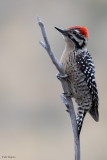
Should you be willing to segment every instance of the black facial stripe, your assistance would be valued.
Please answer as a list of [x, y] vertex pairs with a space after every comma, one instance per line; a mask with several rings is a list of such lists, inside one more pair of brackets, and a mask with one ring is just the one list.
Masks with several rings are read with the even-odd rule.
[[75, 34], [75, 35], [78, 39], [83, 40], [85, 39], [80, 35], [76, 33]]
[[85, 40], [83, 40], [83, 42], [81, 46], [82, 49], [85, 44]]
[[85, 45], [84, 40], [83, 38], [83, 43], [80, 45], [76, 40], [76, 38], [75, 40], [73, 36], [68, 34], [68, 36], [75, 44], [77, 49], [80, 49]]
[[80, 47], [79, 43], [75, 40], [73, 36], [68, 34], [68, 36], [75, 44], [77, 48], [81, 48]]

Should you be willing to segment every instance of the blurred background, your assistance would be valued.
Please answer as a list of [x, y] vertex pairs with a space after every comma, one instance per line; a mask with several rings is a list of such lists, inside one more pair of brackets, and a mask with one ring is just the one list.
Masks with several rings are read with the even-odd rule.
[[83, 0], [79, 1], [75, 0], [56, 0], [52, 1], [48, 0], [0, 0], [0, 159], [4, 156], [14, 156], [14, 159], [21, 160], [64, 160], [69, 160], [73, 159], [73, 135], [69, 115], [65, 112], [66, 108], [60, 99], [60, 94], [63, 92], [60, 84], [56, 77], [57, 70], [56, 69], [51, 62], [49, 57], [44, 49], [40, 46], [39, 41], [42, 40], [41, 32], [36, 20], [36, 16], [39, 16], [44, 22], [50, 43], [55, 54], [59, 60], [64, 47], [64, 42], [61, 36], [54, 28], [56, 26], [62, 28], [67, 28], [76, 25], [86, 26], [88, 28], [90, 36], [88, 44], [88, 49], [93, 57], [96, 68], [96, 78], [98, 86], [100, 102], [99, 103], [100, 120], [97, 124], [87, 113], [81, 133], [81, 152], [82, 160], [107, 160], [107, 109], [106, 103], [107, 95], [107, 0]]

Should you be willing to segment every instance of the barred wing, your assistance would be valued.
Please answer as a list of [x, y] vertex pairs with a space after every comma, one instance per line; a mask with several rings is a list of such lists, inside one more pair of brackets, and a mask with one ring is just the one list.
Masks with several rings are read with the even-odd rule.
[[87, 84], [88, 87], [90, 91], [90, 93], [92, 96], [92, 106], [89, 112], [96, 122], [97, 121], [99, 120], [98, 105], [98, 94], [97, 87], [95, 79], [95, 69], [91, 55], [90, 56], [89, 52], [85, 53], [87, 52], [81, 52], [80, 54], [76, 56], [76, 61], [78, 65], [80, 68], [80, 69], [85, 76], [85, 77]]

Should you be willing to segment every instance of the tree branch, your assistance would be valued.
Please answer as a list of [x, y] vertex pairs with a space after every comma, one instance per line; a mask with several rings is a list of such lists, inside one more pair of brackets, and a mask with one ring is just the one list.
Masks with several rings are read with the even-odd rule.
[[[66, 95], [61, 95], [62, 102], [66, 105], [67, 109], [68, 114], [69, 113], [71, 121], [73, 131], [74, 139], [74, 146], [75, 156], [75, 160], [80, 160], [80, 136], [79, 138], [78, 133], [77, 126], [75, 113], [73, 105], [72, 98], [69, 91], [68, 85], [66, 79], [62, 78], [59, 78], [60, 82], [61, 82], [64, 93], [66, 93]], [[58, 60], [55, 56], [51, 49], [46, 33], [44, 25], [41, 21], [39, 17], [37, 17], [37, 20], [39, 25], [41, 29], [42, 34], [44, 41], [45, 42], [40, 41], [40, 43], [42, 46], [47, 52], [51, 59], [53, 63], [56, 67], [62, 77], [66, 76], [65, 72], [64, 71], [64, 67]], [[67, 96], [68, 95], [70, 96]]]

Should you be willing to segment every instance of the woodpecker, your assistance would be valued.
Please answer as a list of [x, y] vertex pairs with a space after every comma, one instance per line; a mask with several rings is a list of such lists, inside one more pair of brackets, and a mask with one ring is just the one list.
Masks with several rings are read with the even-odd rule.
[[95, 69], [92, 57], [89, 53], [87, 49], [87, 44], [89, 36], [89, 35], [88, 31], [86, 27], [76, 26], [72, 27], [68, 27], [70, 28], [64, 30], [56, 27], [55, 28], [62, 34], [65, 41], [65, 48], [61, 57], [61, 59], [60, 61], [64, 66], [65, 73], [68, 75], [67, 81], [68, 83], [68, 87], [72, 97], [74, 98], [77, 104], [77, 115], [76, 117], [78, 129], [78, 134], [80, 134], [84, 118], [87, 112], [90, 114], [95, 121], [99, 121], [98, 104], [98, 92], [96, 83], [95, 78]]

